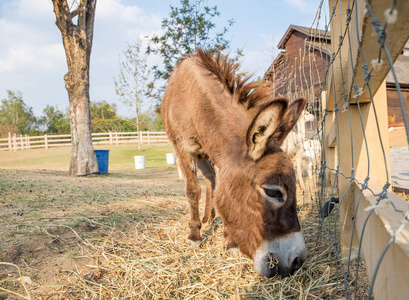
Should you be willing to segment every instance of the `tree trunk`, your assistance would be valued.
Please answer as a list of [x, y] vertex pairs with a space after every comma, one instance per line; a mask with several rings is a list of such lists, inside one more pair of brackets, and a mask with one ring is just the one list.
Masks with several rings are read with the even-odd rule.
[[136, 123], [138, 135], [138, 151], [141, 151], [141, 133], [139, 125], [139, 108], [138, 101], [136, 101]]
[[[71, 141], [72, 145], [71, 154], [70, 168], [69, 172], [71, 176], [83, 176], [99, 172], [97, 162], [92, 143], [90, 115], [89, 76], [89, 71], [90, 57], [92, 45], [94, 18], [95, 14], [96, 0], [81, 0], [77, 8], [71, 11], [66, 0], [52, 0], [56, 17], [56, 24], [61, 32], [68, 65], [68, 73], [64, 75], [65, 84], [69, 97], [69, 103], [71, 134]], [[78, 17], [77, 24], [72, 21], [74, 17]]]

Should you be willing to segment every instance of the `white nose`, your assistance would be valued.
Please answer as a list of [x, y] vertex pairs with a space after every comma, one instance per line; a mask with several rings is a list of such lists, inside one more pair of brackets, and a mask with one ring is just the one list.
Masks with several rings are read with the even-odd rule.
[[257, 250], [254, 259], [254, 268], [257, 273], [267, 277], [271, 277], [277, 274], [283, 276], [287, 276], [294, 273], [296, 270], [300, 269], [306, 258], [305, 244], [301, 232], [295, 232], [273, 240], [263, 242]]

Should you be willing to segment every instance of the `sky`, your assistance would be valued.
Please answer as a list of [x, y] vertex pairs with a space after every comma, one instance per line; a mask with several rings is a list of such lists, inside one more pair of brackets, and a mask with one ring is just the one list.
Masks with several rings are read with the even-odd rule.
[[[0, 0], [0, 100], [7, 97], [7, 90], [22, 92], [24, 102], [33, 109], [35, 115], [39, 117], [46, 105], [56, 106], [61, 110], [68, 108], [69, 102], [63, 79], [68, 70], [60, 32], [56, 26], [51, 0]], [[90, 67], [90, 93], [91, 101], [106, 101], [117, 105], [119, 114], [126, 117], [131, 117], [129, 110], [119, 100], [115, 92], [114, 79], [119, 73], [118, 55], [126, 48], [127, 43], [132, 43], [138, 35], [144, 36], [162, 33], [161, 21], [169, 16], [171, 6], [178, 6], [181, 0], [98, 0], [97, 4], [94, 28], [94, 36]], [[314, 20], [320, 0], [255, 0], [249, 1], [227, 0], [208, 0], [207, 6], [216, 6], [221, 16], [214, 20], [216, 24], [216, 31], [220, 32], [230, 19], [234, 19], [235, 23], [230, 29], [225, 38], [230, 41], [231, 50], [242, 48], [244, 56], [241, 69], [261, 78], [270, 65], [273, 59], [279, 52], [276, 47], [282, 37], [291, 24], [310, 27]]]

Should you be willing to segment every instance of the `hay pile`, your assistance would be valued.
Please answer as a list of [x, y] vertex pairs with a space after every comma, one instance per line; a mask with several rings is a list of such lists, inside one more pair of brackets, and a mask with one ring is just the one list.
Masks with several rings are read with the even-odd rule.
[[[30, 299], [330, 299], [346, 298], [340, 266], [334, 258], [333, 245], [329, 244], [324, 227], [318, 237], [319, 222], [315, 206], [309, 200], [311, 196], [305, 196], [299, 215], [305, 238], [308, 255], [306, 263], [295, 275], [287, 278], [264, 278], [255, 273], [252, 266], [252, 261], [241, 255], [231, 258], [225, 250], [226, 245], [220, 220], [216, 218], [213, 223], [202, 228], [205, 239], [200, 245], [189, 247], [186, 242], [188, 231], [187, 221], [188, 213], [185, 201], [166, 198], [161, 199], [135, 200], [140, 206], [134, 210], [126, 208], [124, 212], [130, 217], [129, 221], [132, 231], [124, 231], [118, 226], [91, 219], [86, 221], [96, 229], [88, 235], [75, 235], [82, 256], [93, 262], [81, 267], [64, 272], [59, 288], [45, 291], [40, 289], [20, 293]], [[366, 283], [359, 287], [359, 297], [364, 296], [367, 287]]]

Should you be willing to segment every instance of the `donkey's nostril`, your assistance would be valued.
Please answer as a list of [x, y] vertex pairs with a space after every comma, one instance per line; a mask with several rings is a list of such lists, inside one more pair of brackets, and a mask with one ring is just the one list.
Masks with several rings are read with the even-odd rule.
[[268, 273], [264, 275], [268, 278], [271, 278], [278, 274], [277, 268], [273, 267], [275, 268], [269, 268], [267, 272]]
[[268, 266], [266, 275], [264, 275], [268, 278], [270, 278], [274, 276], [278, 273], [278, 262], [276, 258], [275, 258], [273, 254], [269, 253], [267, 257], [266, 258], [266, 262], [267, 266]]
[[292, 265], [292, 270], [294, 271], [300, 269], [303, 263], [303, 260], [299, 257], [297, 257], [293, 260]]

